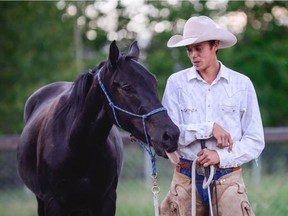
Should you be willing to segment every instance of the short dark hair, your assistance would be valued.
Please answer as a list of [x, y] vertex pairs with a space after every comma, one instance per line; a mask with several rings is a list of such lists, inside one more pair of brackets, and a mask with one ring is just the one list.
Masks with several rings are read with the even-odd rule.
[[[216, 41], [217, 40], [209, 40], [208, 42], [211, 49], [214, 45], [215, 45]], [[216, 52], [217, 55], [218, 51], [218, 49]]]
[[211, 48], [215, 45], [216, 40], [209, 40], [208, 42]]

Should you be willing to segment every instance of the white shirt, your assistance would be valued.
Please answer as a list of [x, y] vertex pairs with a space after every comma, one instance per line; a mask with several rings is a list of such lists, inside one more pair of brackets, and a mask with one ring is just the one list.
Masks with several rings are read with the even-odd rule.
[[[229, 69], [220, 62], [221, 66], [220, 70], [216, 78], [210, 86], [198, 73], [194, 67], [183, 70], [173, 74], [168, 78], [163, 97], [163, 104], [172, 120], [180, 128], [180, 135], [178, 143], [178, 152], [183, 157], [192, 160], [196, 159], [197, 152], [201, 151], [201, 147], [199, 139], [206, 139], [206, 145], [208, 149], [216, 150], [220, 158], [220, 162], [219, 167], [223, 168], [239, 166], [252, 160], [257, 158], [265, 147], [264, 138], [263, 127], [257, 99], [256, 93], [253, 85], [249, 78], [244, 75]], [[212, 129], [214, 122], [218, 124], [229, 132], [233, 141], [233, 148], [230, 153], [227, 148], [220, 149], [216, 147], [216, 140], [212, 135]]]

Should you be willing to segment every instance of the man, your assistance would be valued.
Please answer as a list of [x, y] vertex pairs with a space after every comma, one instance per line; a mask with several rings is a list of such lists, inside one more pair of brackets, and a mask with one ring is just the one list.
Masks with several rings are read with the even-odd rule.
[[[190, 17], [184, 26], [183, 35], [176, 35], [170, 38], [167, 44], [168, 47], [186, 47], [188, 56], [194, 66], [172, 74], [168, 79], [163, 98], [163, 104], [173, 121], [180, 128], [179, 147], [177, 153], [180, 157], [180, 161], [176, 167], [170, 189], [160, 208], [160, 215], [186, 216], [191, 215], [191, 173], [192, 161], [196, 160], [198, 166], [196, 174], [196, 186], [197, 190], [196, 199], [196, 212], [197, 216], [209, 215], [209, 196], [212, 197], [214, 215], [232, 216], [254, 215], [246, 194], [240, 166], [258, 157], [264, 148], [264, 139], [262, 122], [256, 95], [253, 85], [249, 78], [224, 66], [217, 58], [217, 49], [232, 47], [237, 41], [236, 37], [228, 31], [218, 28], [213, 20], [205, 16]], [[210, 195], [202, 187], [204, 176], [201, 166], [207, 168], [212, 165], [216, 167]], [[201, 148], [200, 140], [205, 140], [205, 148]]]

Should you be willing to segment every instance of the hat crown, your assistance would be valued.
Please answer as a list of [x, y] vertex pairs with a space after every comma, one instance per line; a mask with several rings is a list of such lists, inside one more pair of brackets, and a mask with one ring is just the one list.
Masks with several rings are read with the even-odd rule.
[[237, 38], [230, 32], [224, 29], [218, 28], [215, 22], [210, 18], [206, 16], [198, 16], [196, 17], [192, 17], [188, 19], [184, 26], [183, 35], [175, 35], [170, 38], [167, 43], [167, 47], [178, 47], [190, 45], [212, 40], [219, 40], [219, 48], [227, 48], [233, 46], [237, 42]]
[[190, 38], [194, 37], [197, 38], [202, 35], [206, 33], [208, 31], [217, 28], [215, 22], [211, 19], [208, 17], [204, 16], [201, 16], [197, 17], [192, 17], [189, 19], [187, 21], [184, 26], [183, 33], [183, 38]]

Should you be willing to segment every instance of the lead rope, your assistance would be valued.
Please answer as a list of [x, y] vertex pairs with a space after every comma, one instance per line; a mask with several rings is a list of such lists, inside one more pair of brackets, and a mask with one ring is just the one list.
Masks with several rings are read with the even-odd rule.
[[[152, 179], [152, 183], [153, 185], [151, 189], [153, 194], [153, 196], [154, 212], [155, 216], [159, 216], [159, 196], [160, 188], [158, 185], [157, 180], [158, 172], [157, 174], [156, 163], [156, 156], [155, 152], [154, 154], [150, 145], [149, 146], [140, 140], [137, 140], [140, 146], [149, 154], [151, 162], [152, 169], [152, 173], [151, 175]], [[148, 140], [148, 137], [147, 138]]]
[[156, 175], [152, 175], [153, 181], [152, 191], [153, 195], [153, 196], [154, 212], [155, 216], [159, 216], [159, 196], [160, 188], [157, 183], [157, 173]]
[[[191, 185], [192, 189], [191, 190], [191, 210], [192, 216], [196, 216], [196, 164], [197, 158], [194, 160], [193, 161], [191, 169], [191, 181], [192, 179]], [[213, 179], [214, 174], [215, 170], [215, 167], [211, 165], [210, 167], [209, 165], [210, 170], [210, 174], [208, 179], [207, 181], [206, 177], [204, 178], [202, 186], [203, 189], [207, 189], [208, 187], [209, 206], [210, 210], [210, 216], [213, 216], [213, 210], [211, 196], [210, 189], [209, 187]]]

